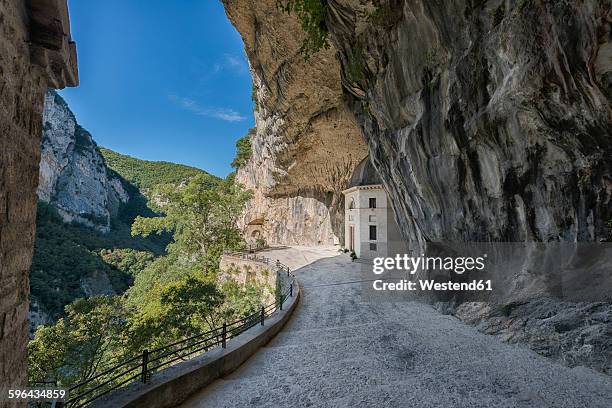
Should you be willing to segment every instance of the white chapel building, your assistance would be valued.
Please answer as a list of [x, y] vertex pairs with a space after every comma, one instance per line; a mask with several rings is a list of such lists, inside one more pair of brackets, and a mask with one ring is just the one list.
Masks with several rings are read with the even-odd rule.
[[406, 245], [401, 235], [387, 194], [376, 171], [367, 156], [356, 168], [347, 189], [343, 191], [345, 198], [345, 248], [356, 253], [358, 258], [369, 259], [382, 256], [393, 256], [398, 253], [405, 253]]

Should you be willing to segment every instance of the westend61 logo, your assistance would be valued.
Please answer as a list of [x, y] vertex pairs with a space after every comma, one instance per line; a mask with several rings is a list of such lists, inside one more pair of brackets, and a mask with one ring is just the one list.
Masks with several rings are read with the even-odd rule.
[[[427, 256], [423, 255], [415, 257], [407, 254], [398, 254], [394, 257], [377, 257], [373, 259], [372, 272], [376, 275], [391, 272], [414, 275], [418, 272], [425, 275], [437, 274], [436, 279], [419, 279], [415, 281], [404, 279], [387, 281], [382, 279], [373, 280], [373, 290], [380, 291], [415, 291], [419, 290], [424, 291], [492, 291], [491, 280], [477, 280], [457, 282], [452, 280], [452, 274], [462, 275], [466, 272], [484, 270], [487, 254], [476, 257], [455, 257]], [[441, 275], [448, 274], [448, 279], [441, 281]]]

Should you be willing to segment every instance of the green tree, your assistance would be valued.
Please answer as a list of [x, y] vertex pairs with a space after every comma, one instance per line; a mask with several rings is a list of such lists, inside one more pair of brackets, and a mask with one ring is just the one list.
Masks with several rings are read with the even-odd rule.
[[131, 343], [129, 347], [134, 353], [146, 347], [154, 348], [175, 342], [218, 327], [222, 324], [219, 319], [219, 309], [224, 301], [224, 295], [215, 283], [199, 274], [193, 273], [165, 285], [156, 284], [144, 295], [136, 313], [130, 323], [130, 333]]
[[176, 259], [182, 258], [190, 264], [195, 265], [208, 272], [217, 271], [219, 258], [224, 249], [236, 249], [242, 246], [243, 242], [240, 231], [237, 227], [237, 221], [246, 202], [250, 197], [250, 192], [246, 191], [230, 176], [211, 189], [206, 176], [195, 176], [185, 185], [181, 187], [166, 185], [157, 191], [164, 204], [165, 216], [152, 218], [137, 217], [132, 226], [132, 234], [146, 237], [151, 234], [169, 231], [173, 233], [173, 241], [167, 248], [169, 254], [173, 254]]
[[54, 378], [65, 385], [91, 378], [112, 365], [138, 354], [145, 348], [154, 348], [167, 345], [203, 332], [221, 327], [223, 321], [230, 321], [259, 309], [267, 287], [253, 283], [243, 286], [233, 282], [226, 282], [220, 285], [216, 282], [219, 257], [224, 249], [237, 249], [244, 245], [236, 223], [249, 194], [231, 176], [212, 187], [205, 175], [197, 175], [182, 186], [168, 185], [160, 187], [156, 193], [164, 203], [164, 215], [159, 217], [137, 217], [132, 226], [132, 234], [146, 237], [152, 234], [171, 232], [174, 238], [167, 248], [167, 255], [152, 259], [151, 253], [121, 249], [99, 251], [100, 258], [106, 263], [130, 272], [135, 278], [134, 285], [121, 297], [97, 297], [77, 300], [66, 308], [66, 315], [53, 325], [40, 328], [29, 346], [30, 381], [38, 381]]
[[252, 154], [252, 148], [251, 139], [254, 135], [256, 131], [254, 128], [250, 128], [247, 135], [246, 135], [237, 140], [236, 145], [236, 155], [234, 159], [231, 164], [231, 166], [237, 169], [243, 167], [247, 163], [250, 158]]
[[255, 282], [249, 282], [242, 284], [232, 279], [229, 279], [221, 284], [221, 290], [225, 297], [225, 301], [219, 313], [224, 321], [234, 321], [245, 317], [259, 311], [263, 301], [266, 297], [266, 295], [271, 293], [271, 288], [266, 285]]
[[215, 176], [196, 168], [179, 164], [161, 161], [151, 161], [138, 159], [130, 156], [121, 154], [105, 148], [99, 147], [99, 151], [103, 156], [108, 167], [109, 167], [123, 178], [137, 187], [144, 193], [154, 189], [157, 185], [168, 184], [178, 185], [185, 182], [196, 175], [201, 175], [206, 177], [211, 185], [215, 184], [219, 179]]
[[121, 301], [120, 297], [95, 296], [87, 299], [79, 299], [66, 307], [66, 316], [58, 320], [54, 325], [40, 327], [37, 331], [35, 337], [28, 345], [28, 372], [30, 382], [40, 382], [51, 378], [57, 380], [60, 385], [71, 385], [86, 380], [105, 369], [109, 362], [113, 361], [121, 354], [122, 344], [125, 340], [124, 329], [128, 314]]
[[103, 261], [121, 271], [129, 272], [132, 277], [136, 276], [140, 273], [154, 261], [155, 257], [153, 253], [146, 251], [140, 251], [128, 248], [118, 248], [116, 249], [102, 249], [99, 253]]

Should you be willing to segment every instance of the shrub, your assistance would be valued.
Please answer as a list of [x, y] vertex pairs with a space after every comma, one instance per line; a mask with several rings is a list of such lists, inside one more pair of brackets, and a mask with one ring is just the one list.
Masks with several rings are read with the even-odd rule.
[[277, 7], [289, 14], [294, 13], [299, 21], [303, 30], [306, 34], [306, 38], [302, 46], [302, 52], [306, 58], [322, 49], [329, 49], [329, 32], [327, 28], [326, 21], [328, 6], [326, 0], [277, 0]]
[[255, 134], [256, 130], [253, 128], [248, 131], [247, 135], [244, 136], [237, 140], [236, 145], [236, 155], [234, 159], [231, 164], [231, 166], [237, 169], [243, 167], [248, 162], [251, 157], [252, 153], [252, 149], [251, 138]]

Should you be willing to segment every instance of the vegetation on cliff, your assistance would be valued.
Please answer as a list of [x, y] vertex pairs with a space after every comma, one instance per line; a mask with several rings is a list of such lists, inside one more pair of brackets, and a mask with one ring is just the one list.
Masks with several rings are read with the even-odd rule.
[[[37, 230], [31, 275], [30, 292], [40, 311], [53, 321], [63, 315], [65, 306], [77, 299], [86, 296], [85, 281], [93, 276], [108, 278], [111, 287], [101, 288], [107, 293], [122, 293], [132, 284], [134, 277], [156, 258], [165, 254], [165, 247], [170, 243], [171, 232], [164, 232], [145, 237], [131, 236], [131, 225], [137, 217], [155, 218], [160, 208], [141, 192], [152, 193], [166, 186], [170, 189], [196, 176], [209, 188], [220, 182], [218, 178], [196, 168], [173, 163], [147, 161], [120, 154], [104, 148], [99, 148], [105, 158], [108, 173], [119, 179], [129, 196], [129, 201], [121, 204], [116, 216], [111, 221], [111, 231], [105, 234], [95, 229], [76, 223], [65, 223], [52, 205], [40, 202], [37, 215]], [[91, 141], [91, 137], [77, 137], [77, 142], [81, 139]]]
[[187, 181], [194, 176], [199, 175], [205, 176], [208, 182], [211, 186], [218, 182], [218, 178], [200, 169], [180, 164], [162, 161], [151, 161], [138, 159], [130, 156], [118, 153], [106, 148], [100, 147], [99, 150], [102, 154], [108, 167], [113, 170], [127, 181], [135, 186], [144, 192], [148, 191], [162, 184], [169, 184], [178, 185]]
[[[129, 229], [117, 222], [112, 233], [104, 234], [95, 229], [76, 223], [65, 223], [52, 205], [40, 202], [38, 206], [36, 235], [33, 260], [30, 275], [30, 295], [52, 319], [56, 319], [63, 313], [65, 305], [78, 298], [85, 296], [81, 280], [95, 274], [106, 274], [112, 286], [111, 291], [121, 293], [127, 289], [132, 281], [132, 275], [136, 274], [138, 268], [143, 268], [149, 259], [164, 252], [164, 246], [167, 241], [165, 237], [155, 237], [147, 239], [130, 236]], [[127, 259], [141, 257], [141, 261], [131, 261]], [[130, 267], [123, 267], [125, 263], [130, 263]], [[114, 260], [109, 262], [111, 252]]]
[[250, 128], [247, 135], [246, 135], [237, 140], [236, 145], [236, 155], [234, 159], [231, 164], [232, 167], [236, 169], [243, 167], [247, 163], [250, 158], [252, 154], [252, 144], [251, 140], [256, 131], [254, 128]]
[[329, 48], [329, 33], [326, 24], [326, 20], [328, 9], [326, 0], [278, 0], [277, 5], [280, 9], [290, 14], [295, 14], [301, 25], [306, 35], [302, 48], [302, 51], [305, 56], [309, 56], [319, 50], [325, 48]]

